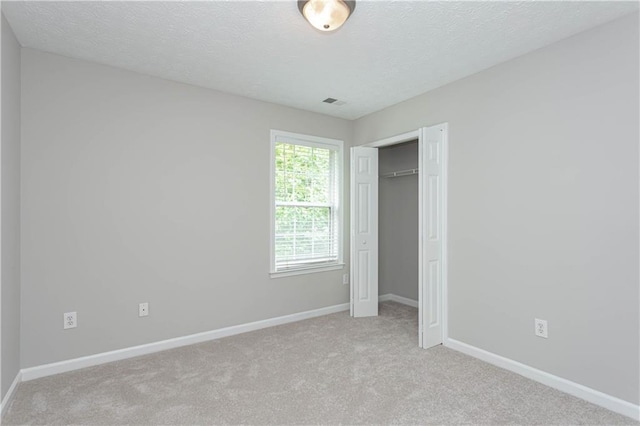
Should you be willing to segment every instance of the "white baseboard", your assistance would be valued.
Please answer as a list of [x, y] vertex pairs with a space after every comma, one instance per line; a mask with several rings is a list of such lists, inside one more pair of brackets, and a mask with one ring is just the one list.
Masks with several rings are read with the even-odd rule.
[[269, 319], [219, 329], [132, 347], [77, 358], [28, 368], [21, 370], [22, 382], [88, 367], [125, 359], [194, 344], [213, 340], [261, 329], [349, 310], [349, 303], [346, 303], [327, 307]]
[[7, 392], [4, 397], [0, 403], [0, 418], [3, 416], [11, 401], [18, 384], [22, 381], [22, 372], [18, 370], [18, 372]]
[[379, 302], [391, 301], [391, 294], [386, 294], [384, 295], [379, 295]]
[[379, 302], [390, 301], [392, 301], [406, 305], [416, 308], [418, 307], [418, 301], [389, 293], [384, 295], [379, 296]]
[[499, 367], [513, 372], [556, 389], [636, 420], [640, 420], [640, 406], [593, 389], [521, 363], [501, 356], [453, 339], [449, 338], [444, 341], [445, 346]]

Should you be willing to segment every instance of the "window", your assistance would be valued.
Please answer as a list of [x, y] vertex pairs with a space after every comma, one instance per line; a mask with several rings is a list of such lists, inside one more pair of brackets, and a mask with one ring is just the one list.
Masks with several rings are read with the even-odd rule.
[[271, 134], [272, 165], [271, 190], [272, 215], [271, 248], [271, 276], [289, 275], [342, 268], [342, 159], [343, 141], [303, 135], [273, 130]]

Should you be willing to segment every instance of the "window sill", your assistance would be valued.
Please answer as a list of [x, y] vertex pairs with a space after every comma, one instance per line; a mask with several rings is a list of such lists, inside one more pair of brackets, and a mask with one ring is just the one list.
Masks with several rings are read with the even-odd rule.
[[270, 275], [271, 278], [277, 278], [291, 276], [306, 274], [336, 270], [343, 269], [344, 267], [344, 263], [340, 263], [336, 264], [328, 265], [313, 267], [309, 267], [292, 270], [276, 272], [271, 272]]

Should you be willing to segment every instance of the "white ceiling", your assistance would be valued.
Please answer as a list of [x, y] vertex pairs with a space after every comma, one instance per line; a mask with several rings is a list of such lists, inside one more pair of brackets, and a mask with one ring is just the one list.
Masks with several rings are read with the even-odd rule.
[[[336, 33], [323, 33], [312, 28], [300, 15], [295, 1], [263, 2], [248, 1], [178, 2], [2, 2], [2, 9], [23, 46], [110, 65], [168, 79], [197, 85], [252, 98], [349, 119], [355, 119], [567, 37], [638, 10], [638, 2], [484, 2], [368, 1], [358, 0], [354, 14]], [[347, 103], [340, 106], [321, 103], [328, 96]]]

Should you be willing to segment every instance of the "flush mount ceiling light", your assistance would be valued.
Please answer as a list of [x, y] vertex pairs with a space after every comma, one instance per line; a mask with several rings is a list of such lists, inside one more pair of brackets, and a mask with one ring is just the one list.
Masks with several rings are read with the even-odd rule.
[[355, 0], [298, 0], [298, 7], [300, 11], [305, 18], [311, 25], [319, 30], [329, 32], [337, 29], [342, 26], [353, 12], [355, 8]]

